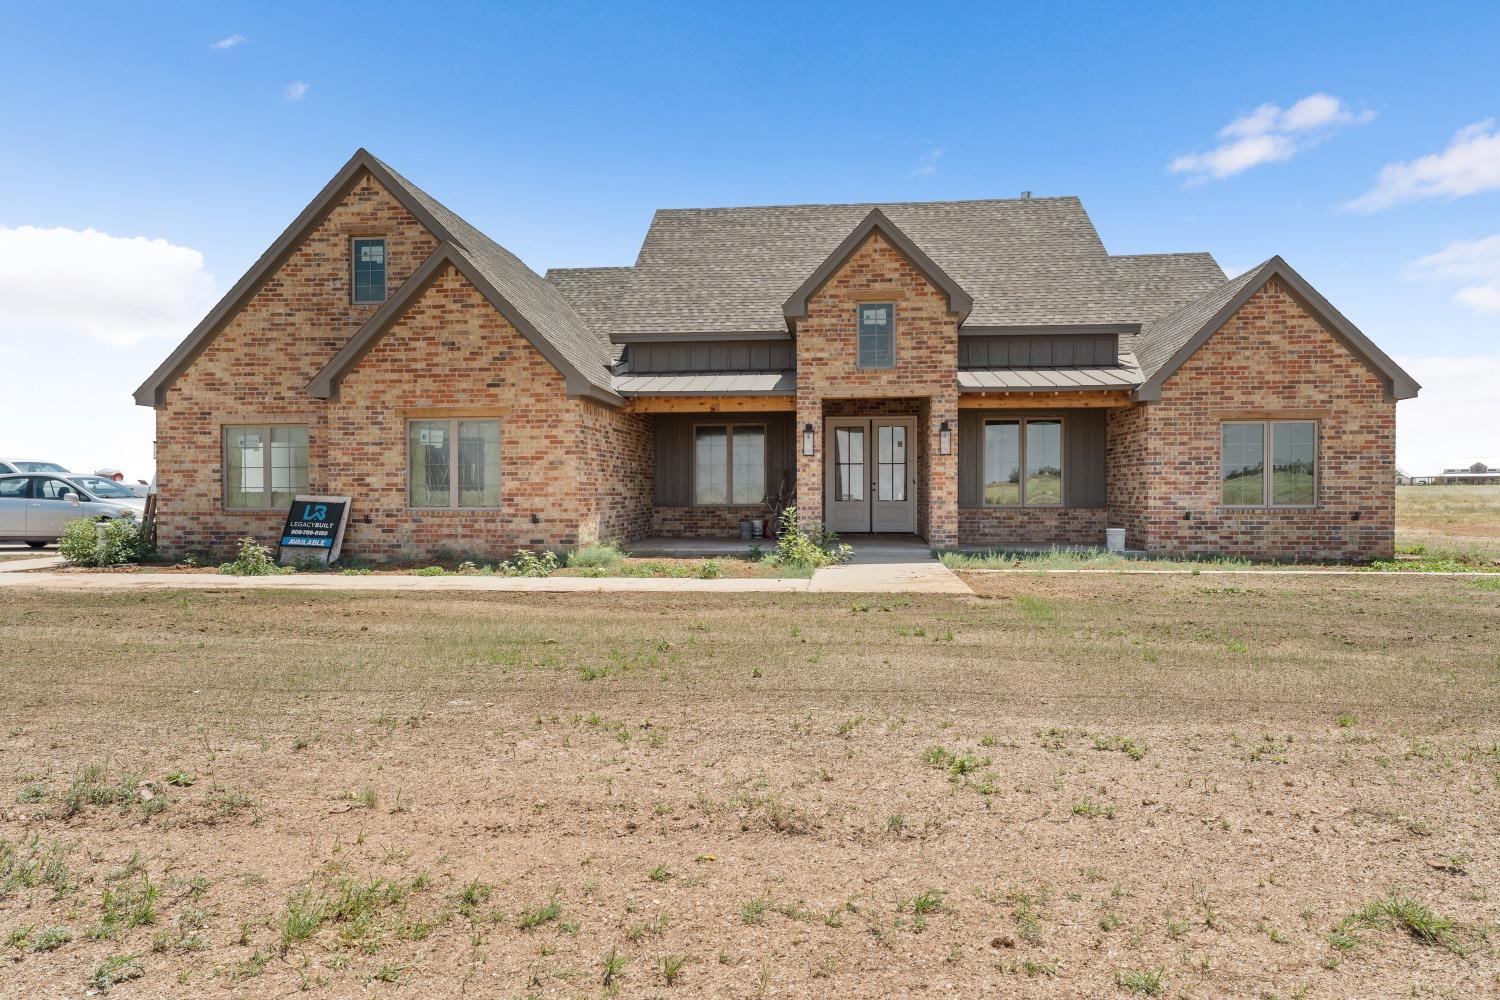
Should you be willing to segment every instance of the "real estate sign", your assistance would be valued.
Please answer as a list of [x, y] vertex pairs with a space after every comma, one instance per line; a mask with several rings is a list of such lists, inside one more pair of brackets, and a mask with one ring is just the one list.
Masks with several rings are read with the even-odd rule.
[[313, 559], [326, 565], [338, 559], [352, 498], [345, 496], [314, 496], [298, 495], [292, 502], [281, 538], [279, 560], [283, 564], [307, 561]]

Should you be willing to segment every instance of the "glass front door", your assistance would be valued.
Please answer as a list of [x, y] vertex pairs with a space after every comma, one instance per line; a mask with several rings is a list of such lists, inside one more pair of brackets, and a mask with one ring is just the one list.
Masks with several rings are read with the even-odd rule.
[[829, 418], [826, 422], [827, 440], [825, 466], [827, 480], [825, 523], [834, 532], [914, 532], [916, 528], [916, 492], [915, 417], [882, 417], [878, 418]]

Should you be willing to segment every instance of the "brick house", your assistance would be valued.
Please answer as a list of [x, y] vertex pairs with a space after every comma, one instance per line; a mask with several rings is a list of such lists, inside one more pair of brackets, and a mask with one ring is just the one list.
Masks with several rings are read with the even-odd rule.
[[839, 533], [912, 532], [939, 548], [1103, 544], [1106, 527], [1124, 527], [1128, 545], [1164, 554], [1219, 553], [1283, 557], [1372, 558], [1392, 552], [1395, 404], [1419, 386], [1278, 256], [1230, 280], [1207, 253], [1110, 256], [1077, 198], [671, 210], [656, 213], [634, 266], [551, 270], [544, 277], [362, 149], [135, 393], [157, 416], [159, 542], [166, 553], [224, 552], [247, 534], [275, 543], [291, 495], [305, 491], [353, 497], [345, 552], [368, 558], [415, 558], [441, 551], [499, 557], [521, 547], [565, 547], [599, 539], [731, 535], [779, 496]]

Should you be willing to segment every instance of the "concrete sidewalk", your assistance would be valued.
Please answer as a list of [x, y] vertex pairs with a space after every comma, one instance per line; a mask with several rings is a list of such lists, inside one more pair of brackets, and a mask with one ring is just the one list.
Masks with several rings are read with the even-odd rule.
[[[876, 541], [859, 543], [849, 564], [821, 569], [808, 578], [728, 578], [547, 577], [370, 575], [346, 576], [327, 572], [260, 577], [239, 577], [210, 573], [55, 572], [0, 569], [0, 589], [101, 590], [263, 589], [322, 591], [581, 593], [620, 592], [671, 593], [819, 592], [826, 593], [942, 593], [972, 596], [972, 590], [932, 556], [925, 543]], [[49, 568], [62, 564], [59, 556], [46, 559], [3, 561]]]

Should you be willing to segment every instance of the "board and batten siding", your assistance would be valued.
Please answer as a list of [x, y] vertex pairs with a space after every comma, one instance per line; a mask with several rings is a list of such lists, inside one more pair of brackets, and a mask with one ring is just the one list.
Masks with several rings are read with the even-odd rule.
[[988, 335], [964, 335], [958, 338], [958, 367], [962, 369], [987, 369], [1053, 367], [1106, 367], [1118, 364], [1118, 339], [1114, 334]]
[[689, 342], [632, 342], [628, 348], [629, 371], [635, 373], [779, 371], [789, 370], [795, 367], [791, 341], [763, 341]]
[[655, 469], [655, 502], [657, 506], [687, 506], [693, 503], [693, 471], [694, 427], [704, 425], [762, 424], [766, 427], [767, 491], [778, 491], [784, 476], [790, 488], [795, 478], [793, 414], [785, 412], [719, 414], [706, 413], [660, 414], [654, 415]]
[[958, 498], [960, 507], [983, 507], [983, 479], [984, 424], [986, 419], [1061, 418], [1063, 422], [1063, 506], [1071, 508], [1105, 507], [1106, 503], [1106, 411], [1102, 409], [1083, 409], [1056, 411], [990, 411], [966, 409], [960, 411], [958, 446]]

